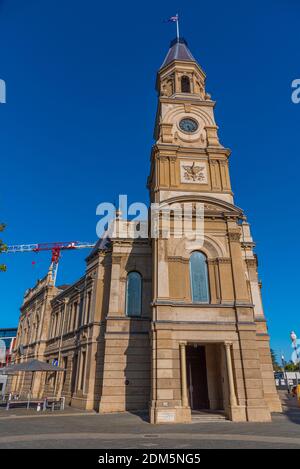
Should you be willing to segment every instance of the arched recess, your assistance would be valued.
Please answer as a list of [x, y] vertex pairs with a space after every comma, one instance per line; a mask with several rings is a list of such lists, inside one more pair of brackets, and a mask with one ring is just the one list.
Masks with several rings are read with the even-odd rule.
[[207, 257], [203, 252], [199, 251], [193, 251], [190, 257], [189, 265], [190, 267], [190, 275], [191, 295], [193, 303], [210, 303], [209, 282], [208, 274]]
[[221, 242], [210, 235], [204, 234], [204, 242], [202, 242], [188, 238], [174, 240], [173, 246], [170, 250], [169, 255], [173, 256], [182, 257], [188, 259], [192, 251], [202, 251], [206, 255], [207, 259], [215, 259], [221, 257], [227, 257], [227, 253], [226, 248]]
[[191, 93], [191, 86], [190, 79], [187, 75], [183, 75], [181, 78], [181, 92], [184, 93]]
[[142, 277], [140, 273], [136, 271], [132, 271], [128, 273], [126, 283], [126, 304], [125, 306], [126, 316], [131, 317], [137, 317], [141, 316], [142, 312]]
[[[193, 111], [193, 115], [199, 122], [199, 132], [201, 127], [212, 126], [216, 125], [214, 118], [207, 110], [198, 108]], [[168, 124], [168, 123], [172, 124], [178, 121], [182, 118], [186, 116], [186, 112], [183, 105], [179, 105], [175, 108], [173, 107], [166, 111], [164, 118], [164, 122]]]

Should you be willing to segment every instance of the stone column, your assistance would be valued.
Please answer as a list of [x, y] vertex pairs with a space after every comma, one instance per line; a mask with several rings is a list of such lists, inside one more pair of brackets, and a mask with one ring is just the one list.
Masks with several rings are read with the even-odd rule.
[[233, 373], [232, 367], [231, 350], [231, 344], [227, 342], [225, 342], [225, 347], [226, 361], [228, 377], [229, 391], [229, 397], [230, 405], [232, 406], [236, 406], [237, 404], [236, 396], [235, 391]]
[[120, 283], [121, 271], [121, 256], [115, 253], [112, 253], [111, 281], [109, 301], [109, 305], [108, 316], [111, 317], [120, 315], [119, 305], [120, 301], [120, 291], [121, 287]]
[[229, 226], [229, 231], [228, 233], [230, 249], [233, 275], [234, 282], [235, 298], [236, 302], [241, 303], [249, 303], [250, 300], [247, 287], [245, 267], [244, 261], [242, 257], [242, 253], [240, 239], [240, 229], [235, 227], [234, 229]]
[[215, 304], [219, 302], [219, 294], [217, 286], [216, 271], [216, 265], [217, 263], [215, 259], [209, 259], [207, 262], [208, 266], [209, 278], [210, 288], [211, 304]]
[[187, 386], [187, 381], [186, 360], [186, 346], [184, 343], [180, 343], [180, 358], [181, 378], [181, 390], [182, 406], [184, 407], [188, 407]]

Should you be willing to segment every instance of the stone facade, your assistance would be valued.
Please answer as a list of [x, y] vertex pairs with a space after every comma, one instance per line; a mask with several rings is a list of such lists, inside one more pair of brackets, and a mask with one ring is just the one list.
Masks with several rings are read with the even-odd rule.
[[[21, 310], [15, 355], [16, 362], [33, 357], [51, 361], [56, 358], [66, 371], [60, 376], [43, 375], [35, 377], [34, 390], [35, 395], [63, 394], [71, 405], [101, 412], [132, 411], [149, 409], [150, 422], [190, 422], [192, 411], [202, 409], [223, 410], [227, 417], [236, 421], [270, 421], [272, 412], [282, 410], [275, 388], [268, 333], [261, 300], [261, 286], [258, 279], [257, 262], [249, 225], [242, 210], [234, 204], [228, 165], [230, 151], [220, 144], [214, 116], [215, 103], [205, 89], [205, 74], [188, 49], [184, 40], [172, 45], [157, 78], [158, 106], [155, 128], [155, 143], [152, 149], [150, 174], [148, 180], [150, 200], [163, 208], [174, 207], [166, 227], [160, 212], [157, 239], [115, 236], [106, 247], [99, 241], [86, 260], [86, 273], [79, 281], [68, 287], [60, 288], [53, 285], [51, 273], [26, 293]], [[191, 283], [191, 254], [200, 251], [206, 258], [209, 300], [205, 302], [194, 301]], [[140, 315], [127, 315], [127, 284], [129, 272], [138, 272], [142, 279]], [[179, 237], [176, 216], [183, 213], [186, 203], [192, 207], [192, 215], [183, 235]], [[196, 203], [204, 206], [204, 235], [201, 240], [195, 235]], [[26, 390], [30, 384], [21, 376], [12, 380], [13, 391]], [[131, 223], [118, 216], [116, 226], [130, 228]]]

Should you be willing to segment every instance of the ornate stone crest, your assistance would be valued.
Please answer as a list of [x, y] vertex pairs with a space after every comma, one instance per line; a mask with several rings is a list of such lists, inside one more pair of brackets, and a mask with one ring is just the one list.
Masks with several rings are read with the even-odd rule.
[[181, 162], [181, 182], [188, 183], [194, 183], [207, 184], [207, 174], [206, 165], [205, 163], [187, 162]]

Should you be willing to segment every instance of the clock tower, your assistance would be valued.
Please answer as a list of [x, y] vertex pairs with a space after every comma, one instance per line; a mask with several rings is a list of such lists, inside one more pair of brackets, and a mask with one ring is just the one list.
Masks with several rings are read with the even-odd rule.
[[[155, 134], [156, 144], [153, 150], [152, 171], [157, 170], [160, 174], [158, 187], [152, 193], [152, 201], [161, 202], [178, 195], [201, 193], [233, 204], [233, 200], [228, 171], [228, 158], [231, 152], [220, 144], [217, 133], [218, 129], [214, 117], [214, 109], [215, 103], [205, 89], [205, 74], [190, 52], [184, 39], [172, 41], [170, 49], [157, 75], [157, 89], [159, 96], [159, 101], [155, 127]], [[159, 163], [155, 164], [156, 159]]]
[[[234, 202], [228, 167], [230, 151], [220, 143], [214, 115], [215, 103], [206, 90], [206, 75], [191, 53], [185, 40], [181, 38], [173, 41], [157, 76], [158, 105], [154, 133], [155, 141], [151, 155], [151, 168], [148, 183], [151, 202], [158, 204], [162, 209], [171, 208], [169, 228], [160, 230], [160, 235], [152, 240], [152, 278], [153, 292], [151, 338], [152, 352], [151, 397], [150, 414], [152, 423], [189, 422], [194, 411], [220, 411], [229, 419], [237, 421], [270, 421], [272, 411], [278, 411], [282, 408], [275, 388], [269, 344], [269, 338], [261, 300], [261, 288], [257, 271], [257, 260], [249, 225], [243, 212]], [[193, 212], [191, 221], [180, 238], [175, 231], [175, 216], [184, 213], [185, 204], [191, 204]], [[196, 204], [202, 204], [204, 216], [202, 239], [195, 237]]]

